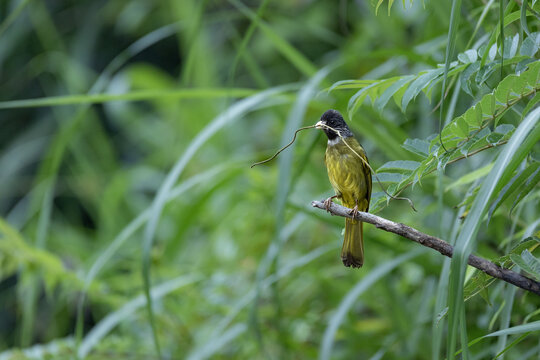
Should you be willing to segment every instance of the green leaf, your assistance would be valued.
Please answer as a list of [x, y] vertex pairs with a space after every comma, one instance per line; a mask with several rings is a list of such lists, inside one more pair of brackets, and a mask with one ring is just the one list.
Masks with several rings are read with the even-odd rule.
[[537, 103], [540, 102], [540, 92], [538, 93], [536, 93], [534, 97], [528, 101], [527, 105], [526, 106], [522, 112], [522, 118], [526, 116], [529, 112], [530, 110], [534, 108]]
[[423, 157], [427, 157], [429, 153], [429, 145], [430, 145], [428, 141], [420, 139], [406, 139], [402, 147], [409, 151], [410, 151]]
[[456, 120], [455, 119], [453, 133], [462, 138], [464, 138], [468, 136], [469, 131], [469, 127], [463, 116], [459, 116]]
[[446, 192], [456, 187], [474, 182], [474, 181], [485, 176], [490, 172], [493, 167], [494, 163], [489, 163], [481, 168], [474, 171], [466, 174], [457, 180], [447, 187], [446, 186], [445, 192]]
[[478, 294], [480, 294], [485, 301], [491, 306], [491, 303], [488, 296], [486, 296], [488, 293], [487, 288], [493, 283], [495, 279], [481, 271], [477, 271], [475, 275], [468, 281], [464, 289], [464, 296], [466, 300], [471, 298]]
[[519, 42], [519, 34], [516, 34], [512, 37], [508, 37], [505, 39], [504, 50], [504, 58], [507, 59], [513, 58], [517, 53]]
[[522, 258], [527, 265], [530, 270], [529, 272], [536, 277], [536, 279], [540, 281], [540, 260], [534, 256], [532, 254], [529, 250], [524, 250], [521, 255]]
[[482, 147], [488, 144], [487, 137], [491, 134], [491, 130], [488, 128], [483, 128], [482, 130], [471, 139], [464, 144], [462, 145], [461, 152], [464, 155], [468, 156], [469, 153]]
[[384, 107], [392, 96], [393, 96], [403, 87], [413, 79], [416, 77], [414, 75], [410, 75], [399, 79], [386, 89], [380, 97], [378, 97], [374, 104], [375, 107], [380, 113]]
[[480, 61], [476, 61], [468, 66], [463, 72], [461, 78], [461, 86], [464, 91], [472, 97], [473, 96], [474, 96], [470, 88], [471, 79], [470, 81], [471, 76], [478, 72], [480, 68]]
[[398, 173], [388, 173], [384, 172], [382, 173], [376, 173], [375, 179], [376, 179], [382, 183], [398, 183], [402, 181], [405, 177], [405, 175]]
[[503, 267], [508, 267], [512, 266], [510, 256], [513, 254], [518, 256], [525, 250], [533, 251], [540, 246], [540, 238], [532, 236], [522, 240], [521, 242], [514, 247], [512, 249], [509, 253], [498, 258], [493, 260], [494, 263], [499, 264]]
[[506, 135], [514, 130], [516, 128], [511, 124], [500, 124], [502, 125], [498, 125], [493, 132], [496, 133], [504, 135]]
[[540, 162], [534, 162], [529, 165], [525, 167], [514, 176], [502, 189], [499, 193], [496, 199], [491, 206], [488, 213], [488, 217], [487, 222], [489, 223], [492, 215], [501, 204], [511, 195], [518, 189], [522, 187], [523, 183], [533, 174], [540, 173]]
[[370, 203], [370, 212], [372, 213], [376, 213], [383, 209], [386, 205], [388, 200], [387, 199], [387, 195], [383, 192], [376, 192], [372, 194], [372, 195]]
[[493, 132], [489, 135], [488, 135], [486, 139], [488, 143], [492, 145], [496, 145], [500, 143], [504, 137], [503, 134]]
[[540, 77], [540, 61], [536, 60], [535, 62], [528, 64], [528, 70], [522, 74], [526, 80], [530, 88], [533, 89], [537, 88], [539, 83]]
[[[510, 94], [512, 90], [516, 87], [516, 83], [520, 80], [519, 76], [515, 75], [509, 75], [500, 82], [496, 89], [494, 93], [495, 97], [495, 100], [503, 104], [508, 103]], [[521, 82], [524, 83], [523, 79]]]
[[405, 111], [407, 107], [411, 100], [415, 98], [420, 92], [424, 88], [428, 85], [435, 79], [441, 75], [445, 69], [441, 68], [439, 69], [435, 69], [427, 71], [421, 75], [415, 80], [410, 85], [405, 92], [402, 99], [402, 104], [401, 108]]
[[517, 196], [512, 206], [512, 210], [514, 209], [517, 204], [521, 201], [530, 193], [533, 188], [537, 186], [540, 182], [540, 168], [535, 170], [526, 181], [524, 185], [521, 189], [519, 194]]
[[404, 160], [400, 160], [398, 161], [391, 161], [384, 164], [378, 169], [378, 171], [385, 170], [394, 170], [409, 171], [413, 171], [417, 169], [421, 162]]
[[469, 123], [470, 124], [477, 128], [481, 127], [483, 120], [483, 115], [481, 103], [478, 103], [477, 105], [473, 107], [473, 112], [472, 110], [470, 116], [467, 116], [466, 119]]
[[524, 40], [520, 49], [520, 54], [529, 57], [533, 57], [538, 51], [540, 47], [540, 32], [535, 32], [531, 34]]
[[481, 103], [483, 114], [487, 116], [490, 116], [494, 114], [496, 106], [496, 100], [493, 94], [488, 94], [482, 98]]
[[473, 63], [477, 61], [478, 57], [477, 51], [472, 49], [468, 49], [470, 50], [467, 50], [463, 53], [458, 54], [458, 61], [459, 59], [462, 63], [467, 64]]
[[382, 80], [382, 81], [377, 82], [369, 85], [363, 88], [354, 94], [350, 99], [348, 103], [348, 113], [350, 119], [353, 115], [361, 104], [363, 103], [365, 99], [368, 95], [370, 90], [378, 86], [383, 82], [386, 80]]
[[528, 250], [524, 250], [521, 256], [515, 254], [511, 254], [510, 257], [513, 263], [520, 267], [524, 271], [531, 275], [534, 278], [540, 282], [540, 274], [535, 267], [539, 265], [537, 259], [533, 257], [534, 259], [531, 264], [528, 263], [532, 260], [525, 255], [527, 258], [527, 260], [524, 259], [524, 254], [529, 253]]
[[479, 86], [486, 82], [489, 77], [493, 74], [498, 67], [500, 67], [500, 63], [493, 61], [480, 68], [476, 75], [475, 80], [476, 84]]
[[337, 90], [360, 89], [375, 83], [379, 81], [378, 80], [342, 80], [335, 83], [330, 87], [322, 91], [332, 92], [330, 91]]

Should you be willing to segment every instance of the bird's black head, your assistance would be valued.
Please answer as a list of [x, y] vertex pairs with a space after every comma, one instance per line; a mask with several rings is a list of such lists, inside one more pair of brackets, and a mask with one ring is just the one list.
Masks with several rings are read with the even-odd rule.
[[338, 131], [342, 137], [348, 137], [353, 136], [353, 134], [345, 122], [341, 114], [337, 111], [332, 109], [326, 111], [321, 117], [319, 122], [316, 124], [316, 128], [323, 130], [327, 136], [329, 140], [333, 140], [337, 138], [338, 134], [333, 130], [325, 126], [328, 126]]

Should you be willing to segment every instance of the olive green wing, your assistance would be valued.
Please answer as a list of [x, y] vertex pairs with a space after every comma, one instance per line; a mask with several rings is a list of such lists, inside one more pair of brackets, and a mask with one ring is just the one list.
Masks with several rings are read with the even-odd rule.
[[360, 166], [362, 167], [362, 172], [366, 186], [366, 193], [365, 198], [367, 201], [367, 206], [365, 210], [367, 212], [369, 209], [369, 204], [371, 196], [372, 188], [372, 177], [370, 167], [368, 166], [369, 162], [366, 154], [364, 149], [356, 139], [353, 138], [347, 141], [347, 142], [355, 152], [361, 156], [364, 161], [357, 159], [361, 162]]

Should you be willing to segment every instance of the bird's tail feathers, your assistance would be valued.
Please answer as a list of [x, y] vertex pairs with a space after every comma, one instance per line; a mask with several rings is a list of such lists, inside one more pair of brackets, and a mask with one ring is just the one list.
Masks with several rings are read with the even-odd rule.
[[349, 267], [358, 268], [362, 267], [364, 260], [363, 230], [363, 223], [360, 221], [347, 218], [345, 222], [345, 230], [344, 241], [341, 253], [341, 258], [345, 266]]

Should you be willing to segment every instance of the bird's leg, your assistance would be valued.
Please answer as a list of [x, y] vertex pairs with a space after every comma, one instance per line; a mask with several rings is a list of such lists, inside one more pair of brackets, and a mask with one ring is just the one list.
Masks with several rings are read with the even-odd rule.
[[359, 213], [358, 206], [358, 200], [355, 200], [355, 206], [354, 208], [350, 210], [349, 215], [350, 215], [354, 218]]
[[336, 194], [336, 195], [330, 197], [325, 200], [324, 201], [323, 203], [326, 210], [326, 211], [330, 212], [330, 210], [329, 210], [332, 203], [332, 200], [339, 197], [340, 196]]

